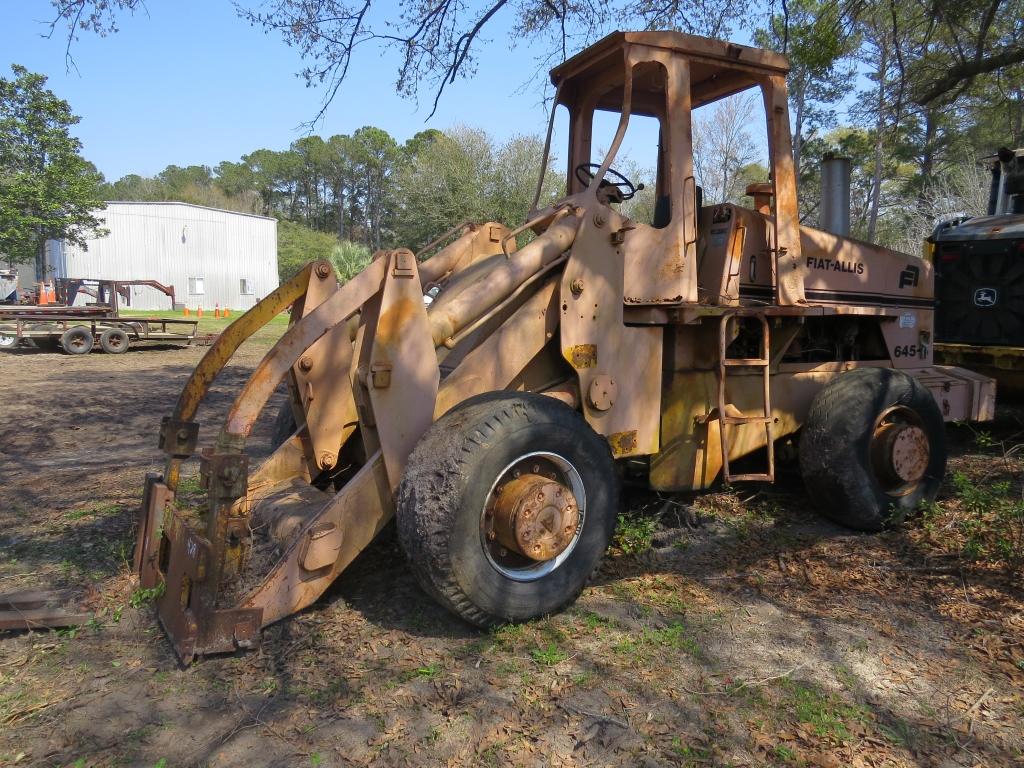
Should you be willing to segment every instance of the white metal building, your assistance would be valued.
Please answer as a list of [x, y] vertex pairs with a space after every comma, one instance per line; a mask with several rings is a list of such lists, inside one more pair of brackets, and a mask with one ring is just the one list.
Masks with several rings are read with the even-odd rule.
[[[271, 218], [175, 202], [109, 202], [106, 209], [98, 213], [109, 233], [105, 237], [89, 240], [85, 249], [63, 241], [51, 241], [47, 247], [47, 265], [55, 277], [132, 280], [152, 279], [175, 287], [176, 302], [194, 310], [201, 307], [208, 312], [216, 307], [245, 310], [278, 286], [277, 239], [277, 221]], [[131, 309], [168, 311], [168, 299], [151, 288], [133, 287]]]

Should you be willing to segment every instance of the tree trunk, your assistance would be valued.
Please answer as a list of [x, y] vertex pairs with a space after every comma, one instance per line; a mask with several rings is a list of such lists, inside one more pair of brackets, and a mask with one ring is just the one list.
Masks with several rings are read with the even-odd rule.
[[921, 185], [918, 191], [918, 202], [923, 204], [926, 191], [933, 177], [935, 160], [935, 141], [937, 130], [937, 121], [934, 109], [928, 108], [925, 115], [925, 132], [920, 166], [919, 166]]
[[874, 244], [875, 240], [880, 203], [880, 193], [882, 180], [883, 160], [883, 138], [885, 126], [885, 84], [888, 66], [887, 57], [888, 52], [885, 48], [886, 41], [882, 39], [879, 43], [879, 61], [877, 69], [878, 94], [875, 133], [874, 164], [872, 177], [871, 198], [868, 221], [867, 236], [868, 241]]
[[1014, 94], [1015, 98], [1008, 102], [1008, 109], [1010, 109], [1012, 115], [1011, 142], [1010, 146], [1015, 148], [1024, 144], [1024, 89], [1017, 88]]
[[45, 239], [40, 232], [38, 237], [38, 241], [36, 261], [36, 276], [37, 280], [44, 280], [47, 278], [46, 269]]
[[344, 189], [340, 183], [334, 190], [334, 199], [337, 211], [337, 232], [339, 240], [344, 240], [346, 232], [345, 227], [345, 206]]

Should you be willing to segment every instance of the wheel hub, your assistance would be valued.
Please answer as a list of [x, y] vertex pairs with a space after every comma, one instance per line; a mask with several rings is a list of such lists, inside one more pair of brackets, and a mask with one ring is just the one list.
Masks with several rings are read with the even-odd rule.
[[895, 481], [903, 483], [915, 483], [921, 480], [926, 472], [930, 456], [930, 449], [927, 435], [921, 427], [912, 424], [890, 423], [882, 426], [876, 433], [876, 443], [879, 448], [877, 455], [882, 466], [878, 468]]
[[580, 520], [577, 502], [571, 489], [554, 479], [539, 474], [525, 473], [495, 489], [493, 506], [487, 511], [491, 523], [488, 538], [496, 541], [504, 547], [535, 561], [545, 561], [556, 557], [566, 549], [573, 539]]

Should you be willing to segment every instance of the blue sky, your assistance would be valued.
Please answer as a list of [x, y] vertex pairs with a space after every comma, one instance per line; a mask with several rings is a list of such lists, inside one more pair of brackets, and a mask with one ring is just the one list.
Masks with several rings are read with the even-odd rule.
[[[82, 119], [74, 132], [83, 142], [83, 153], [112, 181], [128, 173], [151, 175], [170, 165], [208, 164], [212, 166], [259, 148], [283, 149], [305, 132], [301, 125], [318, 113], [324, 91], [309, 88], [295, 74], [301, 67], [300, 56], [275, 34], [267, 35], [237, 17], [229, 0], [148, 0], [148, 12], [122, 17], [119, 33], [104, 38], [83, 33], [71, 49], [78, 71], [65, 69], [65, 28], [45, 39], [53, 9], [48, 0], [20, 0], [5, 7], [0, 36], [0, 67], [6, 77], [13, 62], [49, 77], [48, 87], [67, 101]], [[510, 51], [501, 30], [512, 23], [511, 8], [491, 34], [493, 42], [480, 47], [478, 72], [474, 80], [460, 80], [447, 91], [435, 116], [426, 124], [431, 99], [425, 92], [422, 107], [396, 95], [394, 86], [398, 60], [387, 51], [364, 49], [352, 66], [349, 79], [315, 131], [322, 136], [349, 133], [364, 125], [377, 125], [402, 141], [427, 127], [444, 128], [460, 123], [484, 129], [499, 140], [517, 133], [541, 133], [545, 127], [542, 77], [524, 87], [536, 67], [533, 51], [523, 46]]]

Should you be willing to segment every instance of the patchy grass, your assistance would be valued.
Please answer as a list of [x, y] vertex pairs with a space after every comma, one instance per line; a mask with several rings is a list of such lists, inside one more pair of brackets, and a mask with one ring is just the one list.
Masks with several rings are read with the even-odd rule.
[[635, 663], [644, 663], [650, 659], [653, 654], [661, 652], [666, 649], [679, 650], [698, 659], [702, 656], [700, 647], [686, 625], [681, 622], [674, 622], [668, 626], [660, 629], [645, 629], [637, 635], [628, 634], [613, 647], [614, 652]]
[[75, 521], [90, 517], [98, 517], [115, 515], [123, 512], [123, 507], [118, 504], [102, 504], [100, 505], [93, 505], [68, 511], [64, 514], [64, 518], [69, 521]]
[[407, 673], [406, 679], [422, 679], [431, 680], [435, 678], [442, 672], [443, 668], [440, 663], [433, 663], [421, 666]]
[[640, 511], [629, 510], [618, 515], [613, 545], [626, 554], [635, 554], [650, 550], [654, 535], [658, 528], [658, 520]]
[[616, 583], [612, 589], [615, 594], [637, 604], [639, 611], [645, 615], [649, 615], [656, 610], [667, 616], [685, 614], [687, 609], [686, 586], [677, 576], [655, 575], [623, 580]]
[[1024, 500], [1021, 495], [1021, 477], [1016, 474], [993, 482], [973, 479], [963, 472], [954, 471], [950, 479], [958, 501], [965, 514], [956, 517], [956, 528], [962, 538], [961, 555], [968, 560], [984, 560], [1002, 565], [1010, 577], [1016, 576], [1024, 567]]
[[138, 587], [132, 594], [129, 599], [129, 605], [134, 608], [139, 608], [156, 600], [164, 594], [166, 590], [166, 583], [162, 582], [155, 587], [147, 588]]
[[533, 649], [530, 653], [533, 660], [539, 664], [546, 666], [554, 666], [564, 661], [568, 658], [568, 654], [553, 643], [549, 643], [546, 647]]
[[816, 735], [835, 742], [844, 743], [850, 740], [853, 723], [865, 723], [868, 719], [864, 708], [844, 703], [838, 697], [826, 693], [814, 685], [783, 678], [779, 684], [783, 694], [781, 705], [786, 713], [800, 723], [806, 723], [812, 727]]
[[[967, 523], [1016, 498], [1022, 460], [1003, 445], [1009, 428], [993, 428], [988, 438], [953, 445], [951, 467], [969, 479], [970, 486], [950, 480], [930, 519], [925, 513], [880, 536], [853, 535], [816, 520], [800, 487], [737, 487], [700, 497], [701, 518], [658, 513], [669, 502], [653, 493], [632, 500], [616, 545], [576, 605], [556, 617], [479, 632], [446, 613], [422, 594], [394, 538], [384, 534], [314, 606], [266, 628], [259, 650], [214, 656], [180, 670], [152, 612], [153, 593], [135, 592], [128, 566], [137, 494], [153, 448], [153, 430], [199, 356], [196, 349], [133, 357], [132, 387], [113, 388], [110, 375], [126, 358], [74, 360], [26, 353], [5, 375], [14, 383], [66, 407], [52, 413], [12, 404], [12, 416], [32, 431], [32, 459], [73, 463], [110, 439], [129, 463], [52, 473], [60, 482], [43, 483], [28, 462], [3, 462], [7, 510], [0, 542], [0, 592], [52, 581], [75, 586], [94, 622], [78, 629], [11, 634], [0, 639], [0, 765], [84, 765], [358, 765], [643, 765], [890, 766], [894, 768], [967, 762], [1000, 768], [1018, 764], [1024, 747], [1024, 658], [1020, 646], [1024, 598], [1006, 579], [996, 540], [982, 537], [983, 552], [970, 560]], [[208, 420], [225, 411], [246, 371], [230, 367]], [[75, 423], [75, 446], [41, 447]], [[198, 494], [197, 477], [186, 474], [178, 495]], [[90, 419], [99, 404], [110, 418], [103, 424]], [[268, 437], [257, 425], [252, 444]]]
[[680, 759], [678, 764], [685, 768], [697, 768], [700, 766], [709, 765], [712, 761], [713, 753], [710, 748], [696, 747], [683, 742], [682, 737], [677, 736], [672, 739], [672, 752]]

